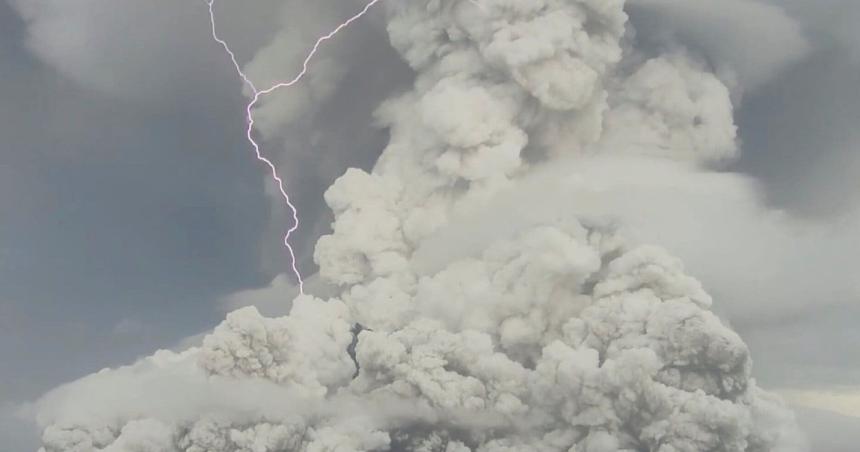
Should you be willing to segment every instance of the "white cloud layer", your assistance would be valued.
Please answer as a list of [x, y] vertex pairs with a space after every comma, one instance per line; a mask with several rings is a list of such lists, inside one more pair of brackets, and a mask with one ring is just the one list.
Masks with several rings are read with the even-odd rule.
[[573, 158], [536, 170], [519, 184], [476, 206], [466, 206], [448, 225], [423, 242], [412, 258], [420, 271], [435, 271], [453, 256], [469, 255], [498, 237], [558, 218], [583, 217], [624, 226], [641, 243], [659, 243], [684, 259], [687, 267], [709, 287], [720, 288], [720, 309], [732, 318], [777, 321], [837, 304], [852, 303], [860, 297], [860, 285], [853, 259], [860, 250], [859, 220], [850, 218], [839, 224], [805, 221], [762, 206], [753, 180], [737, 174], [706, 172], [672, 161], [614, 156], [593, 158]]

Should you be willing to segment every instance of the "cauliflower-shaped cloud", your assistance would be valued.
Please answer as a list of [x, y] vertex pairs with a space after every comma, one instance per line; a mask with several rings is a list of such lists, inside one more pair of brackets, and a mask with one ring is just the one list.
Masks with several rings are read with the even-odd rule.
[[[633, 54], [623, 65], [626, 16], [622, 0], [437, 0], [390, 3], [387, 28], [393, 45], [416, 72], [414, 87], [381, 105], [376, 117], [390, 129], [390, 142], [372, 171], [348, 170], [324, 195], [335, 216], [331, 233], [318, 242], [315, 255], [321, 278], [335, 287], [328, 301], [304, 294], [294, 300], [289, 316], [265, 318], [252, 306], [235, 311], [196, 347], [181, 353], [163, 352], [129, 367], [95, 374], [49, 394], [36, 406], [45, 427], [43, 451], [230, 451], [599, 452], [802, 451], [792, 416], [778, 399], [758, 388], [751, 377], [752, 361], [746, 344], [709, 310], [714, 301], [678, 261], [659, 247], [627, 244], [621, 233], [603, 223], [569, 218], [532, 224], [442, 263], [434, 271], [419, 271], [411, 259], [414, 252], [457, 211], [462, 211], [517, 183], [535, 167], [552, 165], [563, 154], [583, 154], [601, 149], [705, 162], [731, 157], [736, 149], [728, 88], [682, 52], [646, 58]], [[114, 388], [116, 401], [88, 395], [105, 387]]]

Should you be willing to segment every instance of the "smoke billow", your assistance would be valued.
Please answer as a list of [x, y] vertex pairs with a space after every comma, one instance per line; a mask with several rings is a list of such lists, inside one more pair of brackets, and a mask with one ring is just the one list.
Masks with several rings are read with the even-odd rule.
[[[235, 311], [196, 347], [181, 353], [163, 351], [132, 366], [98, 373], [49, 393], [35, 408], [44, 430], [44, 451], [428, 451], [562, 451], [591, 452], [804, 451], [793, 417], [778, 398], [760, 389], [751, 377], [751, 357], [745, 343], [710, 311], [712, 300], [697, 280], [685, 274], [683, 264], [661, 248], [633, 243], [616, 224], [602, 216], [575, 215], [575, 201], [547, 195], [558, 215], [541, 215], [540, 221], [483, 227], [497, 232], [473, 239], [481, 246], [426, 250], [441, 230], [483, 232], [457, 220], [525, 184], [535, 191], [535, 176], [583, 165], [597, 153], [628, 162], [660, 160], [686, 177], [731, 159], [738, 151], [730, 90], [701, 58], [677, 46], [646, 52], [639, 49], [621, 0], [437, 0], [388, 3], [387, 29], [393, 46], [416, 73], [413, 88], [386, 101], [377, 111], [377, 120], [390, 130], [390, 141], [371, 173], [351, 168], [325, 194], [335, 217], [331, 233], [318, 240], [315, 255], [320, 277], [336, 295], [326, 300], [308, 294], [294, 299], [289, 315], [268, 319], [251, 306]], [[513, 204], [506, 214], [516, 217], [525, 213]]]

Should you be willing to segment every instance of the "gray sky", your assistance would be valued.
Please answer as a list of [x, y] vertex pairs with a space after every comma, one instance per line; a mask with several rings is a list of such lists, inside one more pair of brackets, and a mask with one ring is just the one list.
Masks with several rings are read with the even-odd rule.
[[[103, 367], [120, 364], [213, 326], [224, 317], [218, 301], [237, 291], [264, 286], [285, 263], [276, 244], [283, 218], [266, 195], [261, 169], [249, 156], [243, 136], [241, 88], [219, 49], [209, 42], [205, 11], [191, 1], [155, 25], [129, 31], [119, 26], [99, 28], [108, 44], [94, 59], [75, 58], [77, 49], [69, 46], [67, 55], [34, 55], [26, 24], [9, 4], [0, 0], [0, 364], [0, 437], [12, 430], [5, 405], [32, 400], [50, 388]], [[757, 178], [770, 205], [817, 221], [836, 224], [860, 206], [860, 88], [860, 34], [851, 27], [860, 17], [858, 2], [832, 0], [821, 2], [779, 1], [800, 24], [811, 45], [805, 56], [745, 93], [736, 116], [744, 146], [742, 157], [732, 169]], [[360, 62], [348, 55], [349, 90], [338, 88], [302, 132], [288, 130], [268, 139], [270, 144], [290, 143], [283, 155], [299, 206], [309, 219], [298, 245], [304, 253], [327, 220], [321, 197], [322, 189], [347, 166], [368, 166], [386, 141], [385, 132], [371, 128], [367, 111], [409, 79], [408, 73], [384, 43], [384, 36], [368, 24], [357, 32], [356, 42], [373, 44]], [[818, 310], [819, 300], [810, 300], [807, 308], [780, 319], [725, 316], [751, 346], [757, 375], [764, 386], [816, 389], [860, 386], [860, 299], [835, 300]], [[272, 2], [265, 3], [244, 17], [237, 8], [225, 8], [227, 33], [250, 30], [237, 41], [238, 51], [252, 52], [272, 29], [265, 16]], [[111, 2], [87, 0], [113, 14]], [[16, 435], [10, 444], [32, 444], [32, 439]], [[707, 47], [720, 40], [701, 36], [697, 44]], [[157, 5], [134, 13], [151, 19]], [[86, 20], [68, 19], [67, 27], [84, 27]], [[810, 279], [822, 270], [810, 261]], [[647, 32], [648, 14], [638, 17], [632, 10]], [[719, 304], [720, 287], [709, 287]]]
[[257, 167], [241, 153], [242, 115], [233, 109], [242, 100], [227, 72], [207, 71], [211, 79], [195, 100], [188, 98], [164, 108], [112, 98], [76, 85], [35, 59], [24, 46], [25, 28], [19, 17], [5, 2], [0, 2], [0, 182], [0, 322], [4, 336], [0, 344], [0, 361], [16, 364], [0, 366], [0, 398], [19, 401], [30, 399], [51, 386], [166, 345], [219, 320], [213, 302], [219, 295], [265, 282], [259, 271], [258, 241], [266, 222], [268, 209]]

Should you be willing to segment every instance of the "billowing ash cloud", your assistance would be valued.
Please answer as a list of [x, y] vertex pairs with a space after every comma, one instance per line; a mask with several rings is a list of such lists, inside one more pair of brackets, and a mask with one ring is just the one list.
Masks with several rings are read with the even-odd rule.
[[607, 218], [569, 215], [577, 207], [552, 197], [559, 215], [513, 228], [472, 249], [435, 250], [432, 266], [415, 254], [440, 230], [460, 227], [451, 220], [480, 207], [548, 168], [583, 164], [596, 152], [632, 162], [659, 159], [672, 168], [706, 168], [730, 160], [737, 152], [730, 91], [699, 57], [676, 46], [657, 53], [640, 51], [620, 0], [440, 0], [389, 3], [387, 29], [393, 46], [417, 74], [412, 89], [386, 101], [377, 111], [378, 121], [390, 129], [390, 141], [371, 173], [349, 169], [325, 194], [335, 217], [332, 233], [318, 240], [315, 255], [321, 277], [336, 296], [324, 300], [307, 294], [294, 299], [289, 315], [267, 319], [251, 306], [235, 311], [197, 346], [182, 353], [162, 352], [126, 368], [102, 371], [49, 393], [34, 408], [44, 431], [44, 451], [418, 451], [551, 451], [596, 452], [804, 451], [793, 417], [780, 400], [755, 386], [747, 345], [710, 311], [712, 301], [699, 282], [685, 274], [682, 263], [661, 248], [633, 243]]

